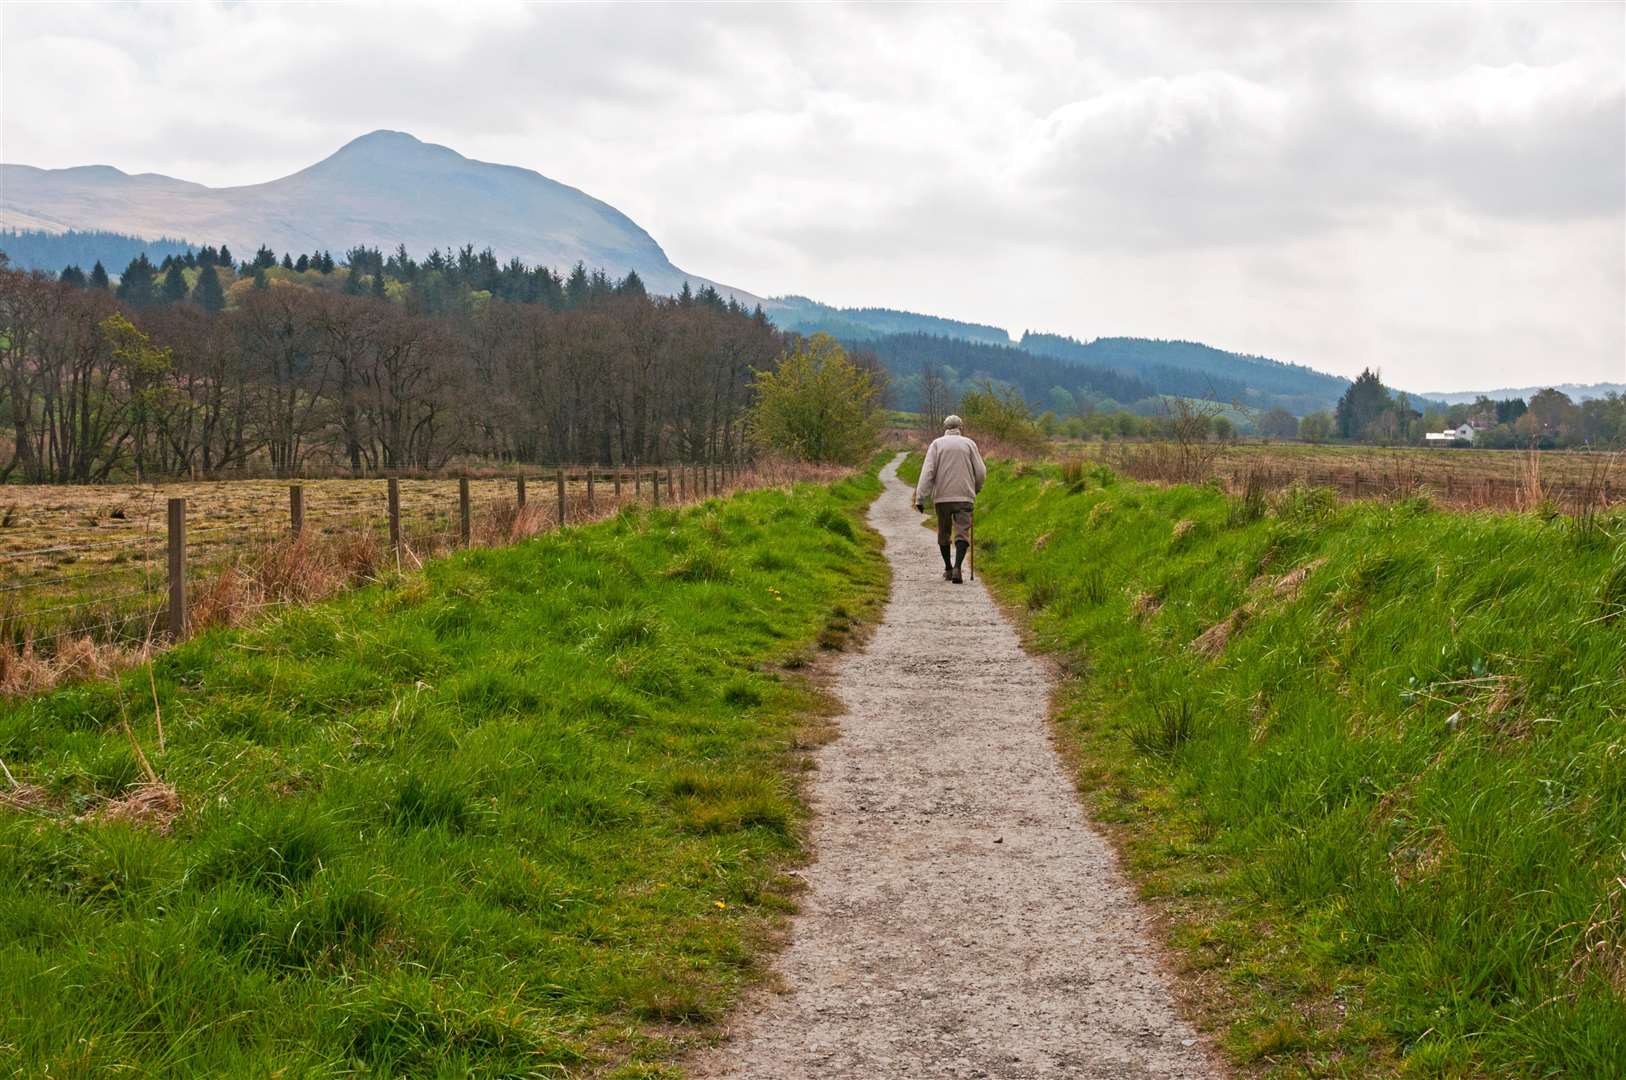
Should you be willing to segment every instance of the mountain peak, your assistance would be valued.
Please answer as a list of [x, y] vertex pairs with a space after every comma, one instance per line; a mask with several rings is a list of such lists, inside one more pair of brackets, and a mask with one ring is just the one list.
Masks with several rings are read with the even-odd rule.
[[[68, 174], [8, 169], [0, 196], [0, 226], [111, 231], [143, 236], [184, 236], [249, 252], [263, 243], [283, 251], [308, 251], [315, 245], [341, 251], [357, 244], [391, 250], [402, 243], [414, 254], [471, 244], [564, 272], [579, 262], [618, 277], [635, 269], [651, 291], [675, 295], [686, 280], [697, 288], [707, 281], [676, 268], [649, 234], [615, 207], [530, 169], [475, 160], [400, 130], [380, 129], [355, 137], [325, 158], [289, 176], [253, 185], [216, 189], [163, 178], [126, 176], [110, 169]], [[758, 298], [725, 286], [720, 290], [753, 304]]]
[[409, 133], [387, 129], [378, 129], [352, 139], [336, 152], [340, 154], [354, 150], [378, 148], [402, 148], [428, 145]]

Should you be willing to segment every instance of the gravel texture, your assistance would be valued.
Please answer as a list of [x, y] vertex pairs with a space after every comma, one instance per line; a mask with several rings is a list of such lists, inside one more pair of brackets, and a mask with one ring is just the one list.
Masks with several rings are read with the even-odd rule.
[[833, 687], [846, 707], [840, 737], [819, 751], [813, 792], [815, 861], [805, 872], [809, 887], [779, 965], [778, 989], [755, 996], [740, 1009], [724, 1042], [690, 1062], [691, 1076], [752, 1078], [1203, 1077], [1218, 1075], [1198, 1034], [1179, 1018], [1143, 912], [1124, 883], [1109, 845], [1090, 828], [1051, 742], [1047, 720], [1050, 672], [1023, 651], [1015, 631], [978, 582], [956, 586], [943, 580], [933, 532], [923, 529], [893, 461], [882, 474], [887, 487], [869, 515], [885, 539], [895, 579], [885, 618], [867, 648], [836, 666]]

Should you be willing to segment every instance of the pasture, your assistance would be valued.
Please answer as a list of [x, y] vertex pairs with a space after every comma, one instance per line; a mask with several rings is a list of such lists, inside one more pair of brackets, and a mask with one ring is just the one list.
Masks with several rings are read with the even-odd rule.
[[[1555, 450], [1537, 452], [1464, 448], [1381, 447], [1323, 444], [1240, 442], [1199, 444], [1194, 451], [1202, 456], [1207, 471], [1238, 490], [1252, 478], [1271, 490], [1297, 484], [1332, 488], [1349, 498], [1426, 495], [1442, 505], [1461, 509], [1484, 508], [1535, 509], [1545, 502], [1562, 509], [1585, 508], [1603, 509], [1626, 501], [1626, 452]], [[1078, 456], [1101, 461], [1139, 479], [1162, 479], [1163, 461], [1177, 448], [1171, 443], [1152, 441], [1060, 442], [1048, 449], [1053, 456]]]
[[[389, 481], [382, 479], [310, 479], [297, 481], [239, 480], [143, 485], [17, 485], [0, 487], [0, 624], [9, 647], [47, 655], [72, 638], [104, 643], [143, 643], [164, 625], [167, 608], [169, 499], [186, 499], [185, 555], [192, 602], [230, 606], [232, 611], [189, 611], [189, 619], [240, 621], [250, 608], [312, 599], [339, 584], [358, 584], [398, 561], [391, 543]], [[468, 478], [469, 542], [476, 547], [504, 543], [558, 524], [562, 494], [566, 523], [592, 521], [636, 501], [652, 505], [692, 502], [705, 493], [791, 479], [787, 469], [719, 470], [680, 466], [662, 469], [565, 471], [562, 493], [557, 471], [529, 474], [522, 508], [517, 476]], [[399, 562], [410, 567], [463, 542], [459, 478], [400, 478], [398, 484]], [[293, 522], [291, 486], [300, 488], [302, 541], [292, 554]], [[243, 581], [273, 571], [291, 579], [245, 594]], [[325, 562], [325, 583], [312, 579], [310, 563]], [[224, 575], [232, 596], [218, 595]]]

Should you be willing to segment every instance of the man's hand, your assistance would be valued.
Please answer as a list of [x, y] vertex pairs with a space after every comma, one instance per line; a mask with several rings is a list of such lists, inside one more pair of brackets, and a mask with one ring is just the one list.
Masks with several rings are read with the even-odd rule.
[[924, 513], [924, 503], [916, 502], [915, 507], [917, 513]]

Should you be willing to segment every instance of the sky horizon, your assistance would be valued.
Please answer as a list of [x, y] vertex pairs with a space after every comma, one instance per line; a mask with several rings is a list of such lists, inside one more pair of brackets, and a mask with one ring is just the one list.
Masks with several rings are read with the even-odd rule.
[[469, 7], [348, 5], [328, 10], [265, 4], [175, 6], [6, 4], [0, 11], [0, 161], [51, 168], [97, 163], [227, 187], [295, 173], [372, 129], [397, 129], [477, 159], [527, 167], [611, 203], [649, 231], [679, 267], [763, 295], [801, 294], [838, 306], [881, 306], [1080, 337], [1131, 336], [1187, 339], [1352, 376], [1370, 365], [1406, 389], [1448, 391], [1626, 380], [1626, 6], [1616, 4], [1336, 6], [560, 7], [497, 3]]

